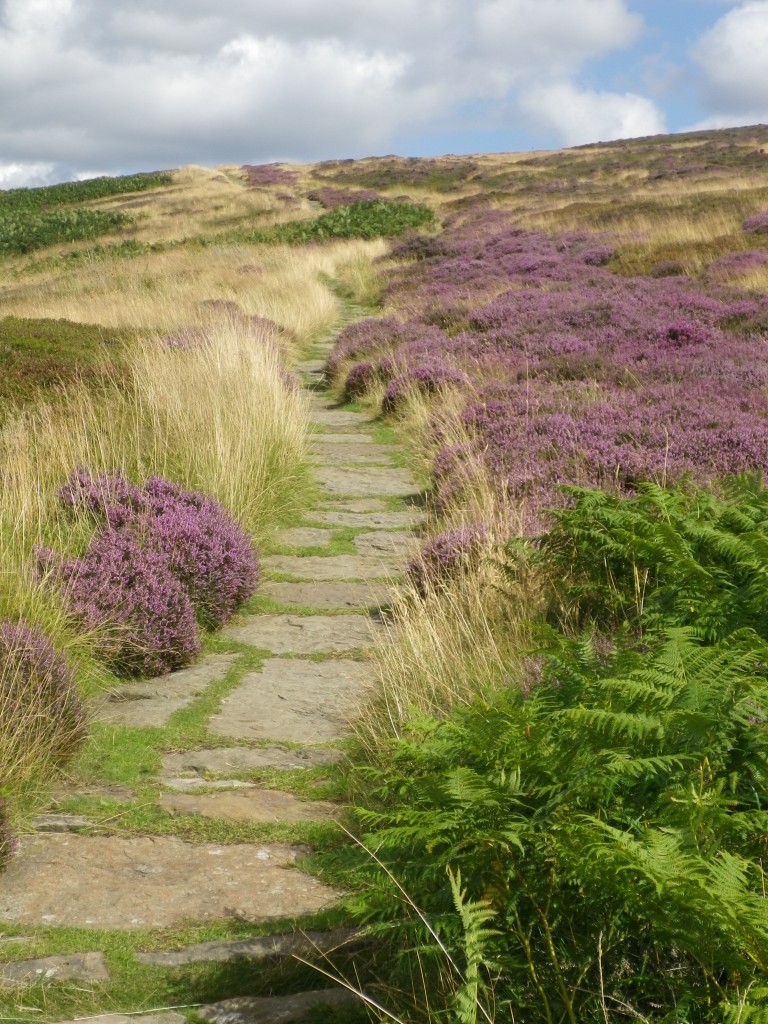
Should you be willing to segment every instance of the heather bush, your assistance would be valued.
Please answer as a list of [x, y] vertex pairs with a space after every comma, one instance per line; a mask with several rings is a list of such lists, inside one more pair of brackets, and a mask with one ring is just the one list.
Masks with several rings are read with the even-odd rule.
[[344, 385], [344, 395], [347, 400], [353, 400], [363, 396], [379, 379], [376, 365], [371, 362], [363, 361], [352, 366], [347, 374]]
[[464, 386], [467, 382], [465, 374], [449, 366], [433, 363], [415, 365], [405, 373], [396, 377], [389, 382], [382, 401], [382, 413], [387, 414], [395, 413], [411, 393], [416, 392], [423, 395], [436, 395], [448, 388]]
[[0, 797], [0, 875], [8, 864], [15, 851], [17, 843], [16, 839], [7, 816], [8, 810], [7, 803]]
[[127, 676], [152, 676], [170, 672], [194, 660], [201, 650], [194, 607], [186, 589], [170, 570], [168, 556], [145, 546], [130, 527], [107, 527], [93, 539], [82, 557], [58, 561], [47, 552], [42, 553], [42, 568], [49, 581], [59, 589], [68, 608], [86, 631], [93, 633], [104, 660], [116, 674]]
[[453, 528], [437, 535], [424, 545], [418, 555], [407, 563], [406, 573], [411, 583], [419, 595], [426, 596], [429, 592], [439, 588], [441, 584], [455, 580], [457, 576], [475, 571], [481, 558], [489, 549], [490, 534], [487, 528], [481, 524], [469, 524], [459, 527]]
[[23, 778], [29, 773], [43, 775], [43, 766], [57, 766], [62, 764], [74, 753], [85, 738], [87, 725], [85, 709], [72, 673], [64, 656], [57, 652], [50, 641], [41, 631], [23, 624], [6, 621], [0, 622], [0, 771], [8, 778]]
[[111, 529], [128, 528], [147, 551], [165, 560], [169, 573], [182, 585], [204, 626], [214, 629], [227, 622], [238, 606], [255, 591], [258, 581], [258, 566], [252, 543], [245, 533], [214, 499], [158, 477], [150, 477], [141, 488], [117, 474], [98, 474], [92, 477], [83, 470], [75, 470], [60, 492], [61, 500], [71, 508], [83, 508], [108, 524]]
[[743, 225], [743, 229], [746, 233], [755, 234], [768, 234], [768, 210], [757, 213], [745, 219]]

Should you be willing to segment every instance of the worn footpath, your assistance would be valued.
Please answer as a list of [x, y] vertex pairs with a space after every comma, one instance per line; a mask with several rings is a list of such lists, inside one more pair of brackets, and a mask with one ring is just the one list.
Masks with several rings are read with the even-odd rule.
[[[137, 785], [127, 784], [114, 772], [67, 784], [21, 843], [7, 873], [0, 878], [0, 995], [21, 1006], [41, 986], [69, 985], [91, 993], [90, 1005], [104, 1006], [93, 993], [111, 993], [113, 963], [130, 961], [134, 970], [182, 972], [191, 965], [246, 963], [258, 983], [252, 996], [240, 972], [230, 999], [224, 975], [209, 989], [222, 999], [189, 1005], [179, 982], [180, 1007], [154, 1006], [151, 993], [138, 1005], [126, 1005], [117, 984], [105, 1024], [148, 1011], [153, 1024], [182, 1024], [180, 1009], [221, 1024], [267, 1024], [301, 1019], [320, 1004], [336, 1006], [352, 997], [317, 974], [314, 988], [285, 976], [288, 994], [280, 991], [280, 972], [260, 975], [253, 965], [354, 949], [361, 937], [344, 929], [310, 926], [331, 911], [341, 895], [306, 869], [314, 837], [327, 837], [344, 813], [328, 783], [329, 765], [342, 758], [352, 710], [373, 680], [366, 653], [381, 625], [393, 583], [414, 543], [414, 529], [420, 521], [414, 480], [393, 458], [393, 448], [375, 442], [372, 423], [362, 414], [336, 408], [322, 390], [322, 358], [301, 364], [310, 392], [313, 460], [321, 499], [302, 525], [282, 532], [275, 552], [262, 560], [266, 578], [252, 612], [235, 619], [224, 631], [214, 651], [197, 664], [160, 679], [128, 684], [102, 698], [94, 713], [100, 737], [131, 744], [132, 756], [147, 761]], [[192, 995], [202, 990], [180, 972]], [[42, 1011], [35, 1020], [63, 1019]]]

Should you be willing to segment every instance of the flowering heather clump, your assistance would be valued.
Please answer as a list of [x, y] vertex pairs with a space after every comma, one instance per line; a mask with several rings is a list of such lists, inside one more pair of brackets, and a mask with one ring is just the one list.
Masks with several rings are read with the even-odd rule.
[[0, 797], [0, 874], [6, 868], [15, 851], [17, 844], [16, 839], [12, 831], [7, 815], [7, 803]]
[[251, 542], [243, 530], [214, 499], [158, 477], [150, 477], [141, 488], [117, 474], [102, 474], [92, 477], [82, 470], [76, 470], [59, 493], [65, 504], [74, 508], [83, 507], [114, 529], [129, 529], [146, 551], [164, 560], [170, 573], [182, 586], [192, 602], [202, 623], [210, 628], [217, 628], [230, 618], [238, 606], [255, 591], [258, 581], [258, 565]]
[[[2, 621], [0, 625], [0, 755], [6, 767], [31, 749], [42, 750], [53, 764], [61, 764], [74, 753], [87, 734], [86, 712], [71, 671], [64, 657], [56, 652], [48, 638], [39, 631], [23, 624]], [[0, 851], [2, 847], [2, 830], [0, 825]]]
[[489, 533], [485, 526], [472, 524], [448, 530], [429, 541], [422, 549], [417, 557], [408, 562], [406, 572], [411, 582], [419, 594], [423, 597], [440, 585], [476, 569], [483, 554], [487, 549], [489, 541]]
[[320, 203], [325, 209], [331, 209], [341, 206], [351, 205], [353, 203], [367, 201], [390, 201], [388, 197], [377, 191], [369, 189], [353, 190], [347, 190], [326, 187], [307, 192], [307, 198], [312, 201]]
[[390, 381], [387, 387], [382, 403], [382, 413], [387, 414], [397, 411], [407, 396], [415, 391], [423, 395], [434, 395], [447, 388], [460, 386], [467, 383], [467, 378], [463, 373], [451, 367], [435, 363], [417, 365]]
[[275, 163], [257, 165], [244, 165], [243, 169], [246, 173], [248, 184], [254, 187], [287, 186], [293, 185], [297, 179], [297, 175], [293, 172], [281, 167]]
[[757, 234], [768, 234], [768, 210], [757, 213], [745, 219], [743, 223], [743, 229], [746, 233]]
[[185, 587], [171, 574], [167, 557], [143, 546], [132, 530], [107, 528], [92, 541], [83, 557], [62, 562], [53, 574], [61, 589], [66, 604], [87, 630], [97, 630], [102, 636], [104, 656], [115, 672], [122, 675], [158, 675], [174, 670], [192, 661], [201, 651], [194, 608]]
[[600, 267], [608, 264], [615, 254], [615, 250], [611, 247], [605, 246], [587, 250], [582, 257], [586, 265], [592, 266], [596, 266]]
[[351, 368], [345, 380], [344, 391], [345, 398], [352, 400], [363, 396], [374, 384], [379, 379], [376, 366], [371, 362], [365, 361], [356, 364]]

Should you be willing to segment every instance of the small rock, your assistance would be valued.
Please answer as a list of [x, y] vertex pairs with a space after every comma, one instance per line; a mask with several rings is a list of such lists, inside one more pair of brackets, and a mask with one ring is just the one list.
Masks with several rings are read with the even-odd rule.
[[177, 814], [199, 815], [207, 818], [256, 823], [268, 823], [316, 821], [339, 816], [340, 808], [322, 801], [302, 801], [291, 794], [277, 791], [255, 789], [248, 792], [230, 792], [200, 795], [165, 793], [160, 796], [159, 804], [164, 810]]
[[197, 1008], [196, 1013], [212, 1024], [289, 1024], [306, 1018], [312, 1008], [320, 1006], [337, 1007], [348, 1005], [356, 1001], [358, 997], [343, 988], [311, 991], [287, 996], [257, 997], [239, 997]]
[[57, 833], [78, 832], [93, 826], [93, 822], [85, 816], [62, 814], [46, 813], [37, 816], [32, 823], [36, 831]]
[[17, 961], [0, 965], [0, 981], [13, 984], [32, 984], [57, 980], [75, 980], [87, 982], [110, 982], [110, 976], [105, 964], [102, 952], [89, 952], [82, 954], [78, 953]]
[[358, 929], [337, 929], [329, 932], [311, 931], [289, 933], [258, 937], [251, 939], [200, 943], [178, 950], [163, 952], [139, 952], [135, 954], [137, 959], [142, 962], [167, 967], [173, 967], [200, 962], [230, 962], [245, 959], [263, 959], [271, 957], [287, 957], [298, 955], [308, 959], [313, 953], [326, 954], [340, 949], [355, 948], [367, 940]]
[[357, 649], [370, 646], [373, 642], [377, 626], [366, 615], [342, 615], [334, 616], [306, 615], [252, 615], [242, 624], [227, 627], [223, 632], [226, 637], [270, 651], [275, 654], [308, 654]]

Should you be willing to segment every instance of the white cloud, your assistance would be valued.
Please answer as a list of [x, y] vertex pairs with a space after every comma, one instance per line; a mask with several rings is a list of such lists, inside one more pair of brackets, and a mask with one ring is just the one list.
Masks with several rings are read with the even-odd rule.
[[594, 141], [638, 137], [662, 133], [666, 130], [663, 114], [649, 98], [631, 93], [623, 94], [580, 89], [568, 81], [532, 87], [520, 96], [520, 107], [534, 124], [543, 125], [556, 131], [566, 147]]
[[0, 189], [9, 189], [28, 186], [37, 186], [49, 184], [55, 179], [55, 169], [53, 164], [46, 164], [0, 163]]
[[628, 9], [628, 0], [365, 0], [217, 0], [114, 0], [0, 0], [0, 155], [9, 164], [63, 164], [78, 169], [95, 166], [123, 170], [230, 161], [310, 159], [391, 151], [397, 137], [448, 124], [462, 104], [489, 103], [499, 112], [523, 89], [530, 98], [541, 92], [545, 119], [566, 141], [574, 135], [545, 98], [564, 87], [580, 119], [577, 139], [591, 138], [585, 106], [600, 112], [593, 129], [604, 135], [639, 123], [645, 131], [654, 108], [640, 97], [579, 93], [574, 86], [554, 84], [575, 77], [588, 61], [629, 45], [643, 29], [642, 19]]
[[737, 6], [729, 11], [698, 39], [692, 51], [692, 58], [702, 72], [701, 89], [703, 104], [710, 114], [700, 125], [708, 127], [720, 127], [768, 120], [768, 0], [751, 0]]

